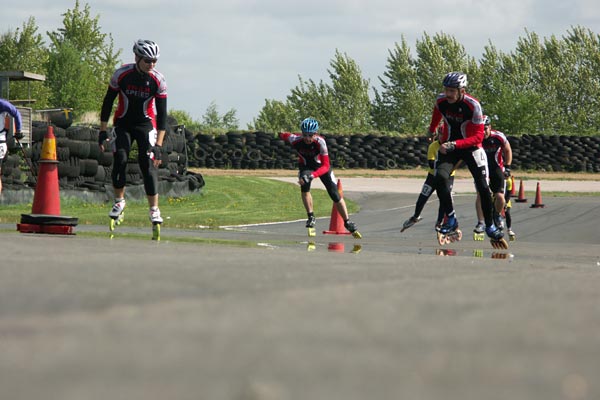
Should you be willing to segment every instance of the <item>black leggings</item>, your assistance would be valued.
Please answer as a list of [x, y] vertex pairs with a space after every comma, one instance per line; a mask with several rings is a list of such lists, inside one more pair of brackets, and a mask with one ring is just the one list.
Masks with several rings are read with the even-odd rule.
[[[341, 197], [338, 190], [337, 185], [335, 181], [335, 177], [331, 168], [328, 172], [320, 176], [319, 178], [325, 187], [332, 201], [336, 203], [340, 201]], [[310, 191], [311, 185], [310, 182], [301, 186], [301, 192], [305, 193]], [[312, 170], [302, 170], [302, 168], [299, 172], [299, 177], [303, 175], [312, 173]]]
[[157, 132], [149, 122], [148, 124], [138, 125], [130, 128], [118, 127], [115, 128], [116, 137], [113, 146], [114, 159], [113, 163], [112, 178], [113, 186], [118, 189], [124, 188], [126, 184], [127, 164], [133, 140], [137, 142], [138, 150], [138, 162], [143, 178], [145, 193], [149, 196], [157, 195], [158, 179], [157, 169], [151, 161], [148, 155], [149, 148], [156, 143]]
[[443, 154], [439, 153], [435, 168], [435, 174], [436, 178], [435, 183], [439, 199], [446, 215], [454, 215], [454, 210], [453, 201], [450, 188], [450, 174], [457, 162], [461, 159], [467, 165], [473, 177], [476, 189], [480, 196], [485, 222], [488, 227], [493, 224], [492, 211], [493, 204], [487, 176], [488, 172], [487, 157], [485, 151], [480, 148], [459, 149], [447, 154]]

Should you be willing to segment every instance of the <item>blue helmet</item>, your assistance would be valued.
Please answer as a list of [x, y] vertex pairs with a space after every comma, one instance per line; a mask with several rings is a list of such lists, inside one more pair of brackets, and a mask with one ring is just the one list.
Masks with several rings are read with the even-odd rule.
[[304, 119], [300, 125], [300, 126], [302, 133], [317, 133], [319, 128], [319, 125], [317, 120], [309, 117], [309, 118]]
[[461, 72], [449, 72], [445, 77], [443, 81], [443, 86], [451, 88], [465, 88], [467, 85], [467, 75]]

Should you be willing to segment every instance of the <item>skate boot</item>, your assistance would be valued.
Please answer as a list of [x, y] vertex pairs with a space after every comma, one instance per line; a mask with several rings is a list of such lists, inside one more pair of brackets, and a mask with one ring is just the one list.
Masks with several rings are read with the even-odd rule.
[[514, 231], [510, 228], [509, 227], [507, 232], [509, 237], [509, 241], [515, 241], [516, 239], [516, 235]]
[[110, 231], [113, 232], [117, 226], [123, 222], [124, 218], [124, 210], [126, 203], [124, 199], [120, 199], [122, 200], [115, 201], [111, 210], [109, 211], [108, 216], [110, 217], [109, 226]]
[[494, 248], [501, 249], [508, 249], [508, 244], [504, 238], [504, 235], [502, 231], [494, 225], [490, 225], [492, 226], [486, 227], [486, 235], [490, 238], [490, 242]]
[[363, 237], [357, 229], [357, 227], [355, 223], [349, 220], [348, 220], [344, 222], [344, 227], [351, 233], [353, 237], [359, 239]]
[[316, 225], [316, 218], [312, 215], [310, 216], [309, 216], [306, 222], [306, 227], [308, 231], [308, 235], [309, 237], [313, 237], [316, 236], [315, 223]]
[[149, 218], [152, 223], [152, 230], [153, 234], [152, 236], [152, 240], [160, 241], [160, 227], [163, 221], [160, 211], [158, 207], [154, 207], [149, 210]]
[[457, 227], [459, 227], [457, 219], [453, 216], [448, 218], [446, 223], [442, 225], [437, 235], [439, 244], [442, 245], [453, 242], [460, 241], [462, 238], [462, 231]]
[[423, 218], [419, 217], [412, 216], [407, 220], [405, 221], [401, 230], [401, 232], [403, 232], [407, 229], [411, 227], [422, 219]]
[[494, 212], [493, 218], [494, 222], [494, 223], [498, 229], [503, 230], [504, 230], [504, 218], [498, 213]]
[[485, 238], [485, 224], [482, 222], [478, 222], [473, 231], [473, 240], [478, 241], [483, 241]]

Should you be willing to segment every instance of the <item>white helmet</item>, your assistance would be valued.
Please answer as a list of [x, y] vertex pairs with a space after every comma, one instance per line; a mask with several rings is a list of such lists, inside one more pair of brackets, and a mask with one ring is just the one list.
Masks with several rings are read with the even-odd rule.
[[143, 58], [154, 59], [159, 59], [160, 53], [159, 46], [155, 42], [148, 40], [138, 39], [134, 44], [133, 48], [133, 52], [138, 56]]

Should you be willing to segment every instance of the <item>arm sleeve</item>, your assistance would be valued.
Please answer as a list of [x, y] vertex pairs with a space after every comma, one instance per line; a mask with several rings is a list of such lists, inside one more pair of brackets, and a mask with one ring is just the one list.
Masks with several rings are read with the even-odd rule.
[[442, 115], [437, 106], [435, 106], [432, 114], [431, 121], [429, 127], [429, 133], [432, 134], [436, 131], [442, 118]]
[[320, 153], [319, 158], [321, 162], [321, 166], [316, 170], [312, 173], [313, 177], [316, 178], [326, 173], [330, 168], [330, 159], [328, 154], [321, 154]]
[[289, 142], [289, 137], [290, 139], [291, 133], [289, 132], [281, 132], [280, 131], [279, 136], [280, 139], [286, 141], [284, 142]]
[[108, 122], [111, 113], [114, 100], [117, 96], [118, 92], [113, 89], [109, 87], [105, 95], [102, 105], [100, 117], [100, 121]]
[[167, 97], [155, 97], [155, 104], [157, 112], [157, 118], [156, 122], [158, 130], [165, 130], [167, 121]]
[[22, 127], [22, 120], [20, 112], [18, 110], [13, 104], [6, 100], [2, 99], [0, 99], [0, 111], [5, 111], [9, 113], [14, 119], [15, 121], [15, 128], [17, 131], [21, 131]]
[[484, 124], [475, 124], [468, 120], [466, 127], [466, 139], [460, 139], [455, 141], [457, 149], [461, 149], [480, 146], [483, 140], [484, 136]]

